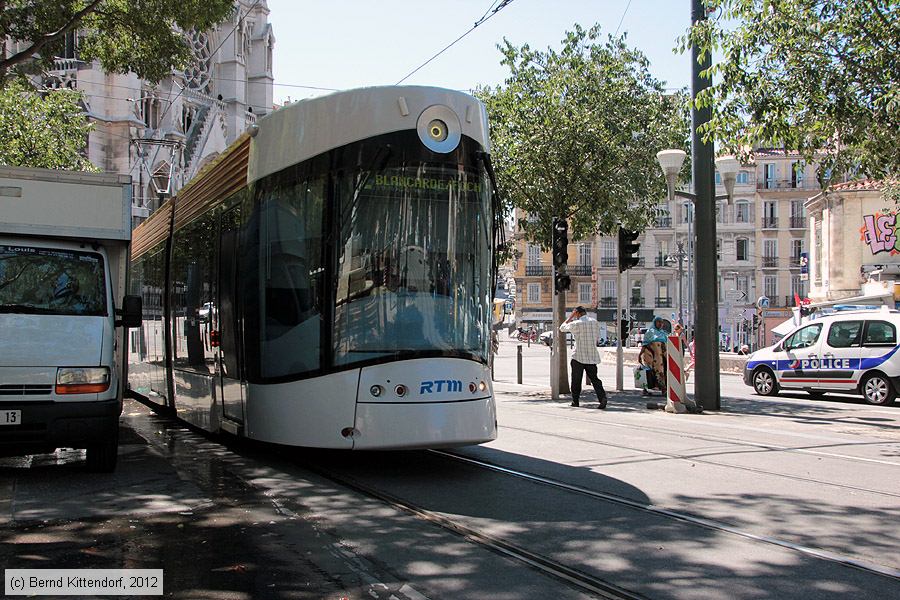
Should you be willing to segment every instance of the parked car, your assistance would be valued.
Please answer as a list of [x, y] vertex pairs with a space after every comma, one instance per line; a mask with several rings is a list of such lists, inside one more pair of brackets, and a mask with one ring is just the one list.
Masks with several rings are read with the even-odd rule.
[[744, 382], [761, 395], [774, 396], [782, 389], [804, 391], [817, 398], [828, 392], [859, 394], [870, 404], [883, 405], [892, 403], [897, 394], [897, 387], [900, 382], [900, 355], [897, 351], [900, 325], [900, 312], [884, 307], [880, 310], [850, 311], [826, 316], [798, 326], [781, 341], [770, 347], [761, 349], [749, 356], [744, 372]]
[[[540, 342], [547, 346], [551, 346], [553, 342], [553, 330], [542, 332], [539, 337]], [[574, 343], [574, 338], [571, 333], [567, 333], [567, 341], [570, 345]]]

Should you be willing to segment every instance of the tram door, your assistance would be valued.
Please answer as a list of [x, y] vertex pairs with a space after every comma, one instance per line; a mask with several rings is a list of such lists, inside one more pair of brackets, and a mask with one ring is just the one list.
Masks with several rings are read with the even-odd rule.
[[243, 344], [239, 302], [240, 279], [238, 263], [240, 257], [239, 234], [241, 223], [241, 207], [237, 205], [221, 214], [219, 248], [219, 303], [219, 333], [222, 413], [227, 420], [242, 424], [244, 420], [243, 358], [242, 353]]

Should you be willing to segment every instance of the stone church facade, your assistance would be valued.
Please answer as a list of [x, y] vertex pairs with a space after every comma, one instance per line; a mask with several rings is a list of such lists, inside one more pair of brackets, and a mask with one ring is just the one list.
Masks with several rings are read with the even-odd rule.
[[133, 183], [133, 224], [137, 225], [211, 161], [260, 117], [273, 111], [273, 87], [272, 60], [275, 41], [266, 0], [235, 0], [233, 13], [212, 31], [183, 33], [193, 49], [193, 59], [186, 69], [174, 73], [155, 85], [132, 74], [105, 73], [97, 62], [89, 63], [78, 60], [77, 33], [70, 34], [64, 55], [56, 58], [53, 69], [43, 74], [40, 83], [49, 88], [64, 87], [82, 91], [88, 117], [95, 123], [87, 145], [88, 159], [101, 170], [132, 175]]

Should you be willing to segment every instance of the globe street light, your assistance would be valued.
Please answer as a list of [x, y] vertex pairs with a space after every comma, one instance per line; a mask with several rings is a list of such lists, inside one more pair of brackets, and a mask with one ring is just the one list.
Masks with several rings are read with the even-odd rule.
[[[701, 376], [702, 366], [698, 371], [696, 388], [700, 394], [709, 393], [708, 401], [700, 403], [706, 408], [719, 409], [718, 364], [718, 297], [715, 277], [710, 278], [707, 271], [717, 272], [715, 251], [702, 253], [702, 258], [698, 258], [698, 268], [702, 259], [706, 275], [697, 279], [702, 280], [695, 301], [692, 270], [694, 250], [698, 240], [694, 238], [693, 225], [694, 211], [691, 210], [688, 226], [688, 251], [684, 253], [683, 244], [679, 242], [679, 254], [686, 255], [688, 261], [689, 313], [696, 315], [698, 326], [703, 319], [704, 341], [698, 347], [707, 347], [703, 361], [697, 360], [698, 364], [708, 365], [709, 371]], [[702, 236], [704, 240], [716, 240], [715, 219], [714, 202], [723, 199], [731, 203], [737, 173], [740, 167], [739, 161], [732, 156], [724, 156], [715, 160], [715, 166], [722, 178], [726, 191], [725, 195], [712, 196], [702, 219], [698, 219], [698, 239]], [[686, 157], [686, 153], [678, 149], [668, 149], [657, 152], [657, 158], [667, 182], [667, 197], [673, 203], [676, 197], [690, 200], [692, 209], [701, 203], [697, 194], [676, 190], [675, 185], [677, 177]], [[681, 295], [681, 262], [683, 255], [679, 261], [679, 295]], [[682, 316], [682, 301], [679, 297], [679, 320]], [[715, 382], [704, 386], [700, 383], [705, 380]], [[690, 330], [695, 325], [691, 318]]]

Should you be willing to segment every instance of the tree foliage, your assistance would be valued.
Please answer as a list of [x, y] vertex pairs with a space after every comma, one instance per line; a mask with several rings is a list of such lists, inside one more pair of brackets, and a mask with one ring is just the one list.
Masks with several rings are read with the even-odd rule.
[[897, 174], [900, 163], [900, 59], [900, 8], [895, 0], [706, 0], [712, 16], [704, 23], [695, 25], [681, 41], [682, 51], [691, 44], [720, 58], [712, 66], [713, 85], [696, 99], [699, 105], [712, 105], [713, 117], [702, 133], [746, 158], [753, 145], [780, 147], [801, 152], [811, 163], [815, 157], [822, 171], [851, 172], [858, 169], [861, 174], [878, 178]]
[[25, 84], [15, 81], [0, 89], [0, 164], [31, 167], [72, 170], [97, 170], [83, 154], [86, 147], [88, 133], [92, 127], [85, 115], [80, 92], [68, 90], [54, 90], [42, 96]]
[[498, 183], [509, 208], [515, 206], [527, 212], [531, 219], [520, 222], [527, 238], [549, 249], [552, 218], [563, 217], [569, 219], [570, 239], [585, 239], [599, 232], [613, 233], [620, 221], [630, 228], [643, 229], [653, 215], [654, 208], [665, 195], [665, 183], [655, 157], [657, 150], [673, 147], [685, 149], [689, 134], [684, 94], [665, 95], [663, 84], [650, 76], [647, 59], [640, 51], [626, 47], [624, 36], [610, 37], [601, 44], [599, 26], [586, 30], [577, 25], [567, 33], [560, 50], [534, 51], [527, 44], [517, 48], [506, 39], [500, 49], [511, 74], [501, 86], [476, 92], [487, 107]]
[[32, 73], [48, 66], [61, 51], [68, 31], [79, 30], [83, 35], [79, 45], [79, 58], [86, 61], [98, 59], [106, 72], [134, 72], [141, 78], [156, 82], [164, 78], [174, 69], [184, 68], [190, 58], [190, 49], [181, 32], [209, 29], [226, 18], [233, 9], [233, 0], [0, 0], [0, 39], [11, 38], [19, 43], [16, 51], [8, 56], [0, 56], [0, 75], [4, 79], [15, 71]]

